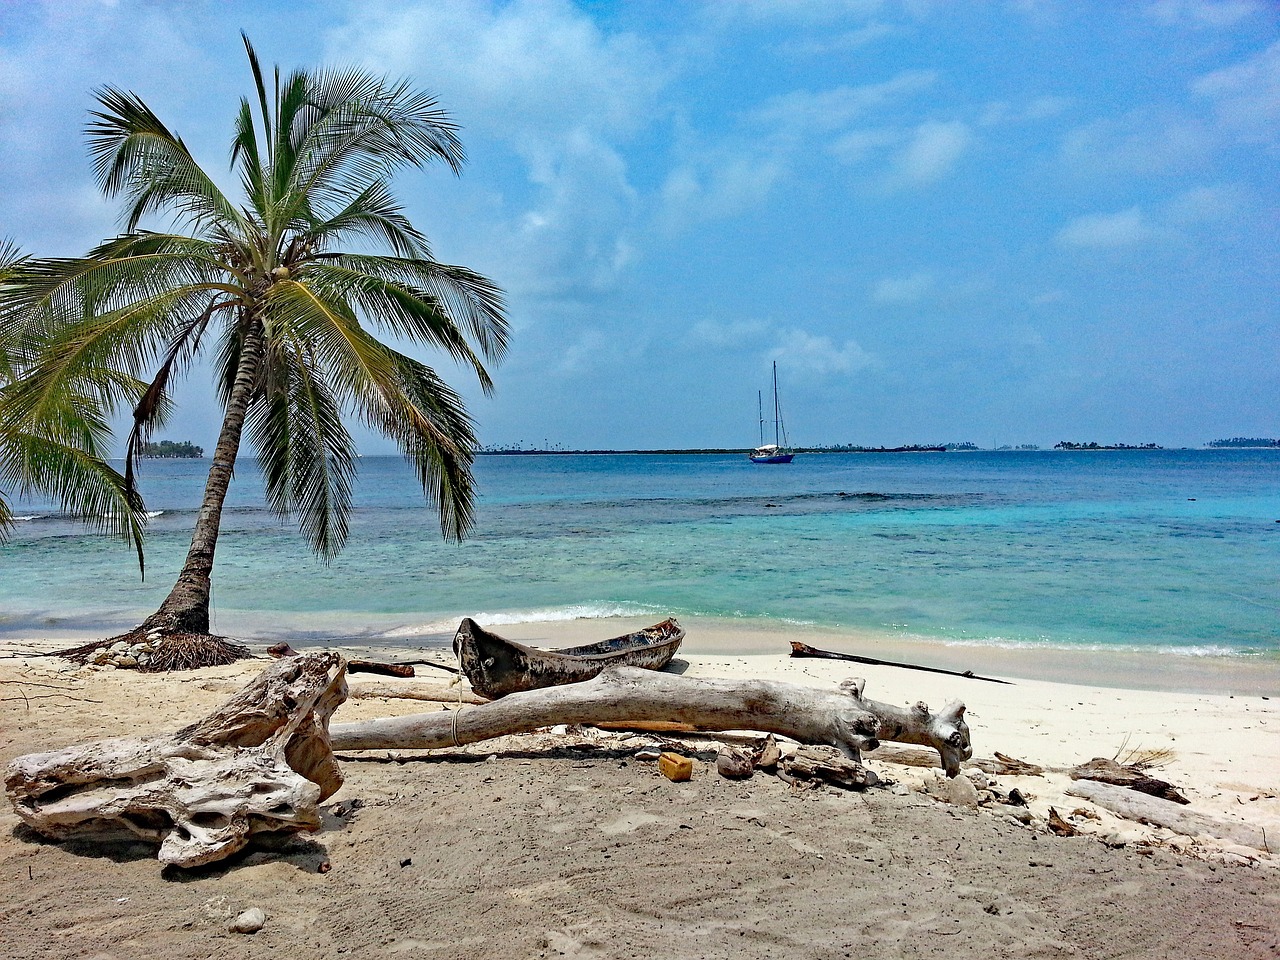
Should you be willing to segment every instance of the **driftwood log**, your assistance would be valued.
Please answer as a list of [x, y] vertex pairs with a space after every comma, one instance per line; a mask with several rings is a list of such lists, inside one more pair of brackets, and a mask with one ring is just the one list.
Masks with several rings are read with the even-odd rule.
[[947, 776], [955, 776], [972, 751], [962, 702], [953, 702], [935, 715], [922, 702], [906, 709], [864, 698], [862, 680], [847, 680], [835, 691], [770, 681], [689, 678], [630, 667], [612, 667], [586, 682], [512, 694], [497, 701], [463, 709], [332, 725], [333, 749], [434, 749], [457, 746], [558, 724], [642, 721], [680, 722], [703, 731], [748, 730], [780, 734], [804, 743], [833, 745], [851, 759], [860, 759], [861, 751], [874, 749], [882, 739], [916, 744], [937, 749]]
[[1181, 834], [1194, 837], [1204, 835], [1269, 852], [1273, 851], [1264, 829], [1251, 824], [1223, 819], [1193, 812], [1173, 801], [1109, 784], [1081, 778], [1065, 791], [1069, 795], [1085, 799], [1127, 819], [1161, 826]]
[[[387, 662], [347, 658], [347, 674], [368, 673], [405, 678], [412, 678], [416, 675], [412, 665]], [[294, 657], [300, 654], [286, 642], [279, 642], [268, 647], [266, 651], [269, 655], [275, 658]]]
[[254, 833], [311, 831], [320, 827], [318, 804], [337, 790], [343, 781], [329, 744], [328, 720], [346, 696], [345, 661], [335, 653], [318, 653], [278, 661], [211, 715], [171, 735], [111, 739], [13, 759], [6, 772], [6, 791], [19, 817], [31, 828], [52, 839], [75, 838], [108, 842], [141, 839], [159, 843], [159, 861], [187, 868], [222, 859], [243, 848]]
[[[396, 680], [367, 680], [348, 677], [348, 700], [371, 699], [400, 699], [447, 703], [478, 704], [488, 702], [485, 698], [478, 697], [464, 686], [450, 686], [444, 683], [414, 679], [403, 683]], [[215, 680], [200, 681], [200, 688], [207, 691], [231, 693], [241, 689], [242, 684], [232, 680]]]

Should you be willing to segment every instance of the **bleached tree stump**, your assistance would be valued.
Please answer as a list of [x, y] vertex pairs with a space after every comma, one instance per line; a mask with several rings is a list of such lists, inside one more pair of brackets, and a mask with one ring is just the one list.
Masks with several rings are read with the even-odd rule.
[[139, 838], [159, 843], [160, 862], [189, 868], [222, 859], [243, 848], [255, 833], [311, 831], [319, 827], [318, 803], [339, 789], [343, 781], [329, 744], [328, 720], [346, 696], [345, 661], [336, 653], [317, 653], [279, 661], [208, 717], [171, 735], [140, 738], [117, 738], [15, 758], [6, 771], [6, 791], [18, 815], [29, 827], [48, 837], [111, 841]]
[[657, 721], [685, 723], [701, 731], [748, 730], [779, 734], [806, 743], [831, 745], [856, 761], [883, 738], [937, 749], [947, 776], [955, 776], [972, 753], [963, 704], [955, 701], [935, 715], [922, 702], [906, 709], [864, 698], [862, 680], [845, 681], [837, 691], [771, 681], [691, 678], [628, 667], [614, 667], [589, 681], [512, 694], [495, 701], [461, 709], [333, 725], [331, 734], [334, 749], [435, 749], [461, 745], [558, 724]]

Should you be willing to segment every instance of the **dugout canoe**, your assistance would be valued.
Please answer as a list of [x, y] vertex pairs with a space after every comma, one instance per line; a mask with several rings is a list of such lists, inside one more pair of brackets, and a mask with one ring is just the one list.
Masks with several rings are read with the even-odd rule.
[[588, 680], [596, 676], [608, 666], [623, 665], [659, 670], [670, 662], [686, 635], [674, 617], [635, 632], [586, 645], [552, 650], [528, 646], [502, 637], [483, 628], [470, 618], [463, 618], [454, 639], [453, 648], [474, 692], [492, 700], [511, 693]]

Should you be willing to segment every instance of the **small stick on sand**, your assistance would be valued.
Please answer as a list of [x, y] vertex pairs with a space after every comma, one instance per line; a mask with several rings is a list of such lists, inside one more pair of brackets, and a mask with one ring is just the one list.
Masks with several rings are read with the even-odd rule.
[[869, 665], [887, 666], [987, 681], [996, 683], [1012, 685], [1010, 681], [976, 675], [971, 671], [953, 671], [941, 668], [890, 661], [850, 654], [822, 650], [798, 641], [791, 641], [792, 651], [790, 655], [794, 658], [818, 658], [844, 660]]

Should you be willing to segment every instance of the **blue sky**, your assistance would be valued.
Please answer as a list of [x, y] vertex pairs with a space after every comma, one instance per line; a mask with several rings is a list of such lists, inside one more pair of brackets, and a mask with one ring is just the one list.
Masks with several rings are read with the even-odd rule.
[[[428, 358], [465, 390], [485, 443], [595, 447], [748, 446], [756, 439], [755, 398], [776, 359], [791, 438], [800, 444], [946, 442], [1051, 444], [1062, 439], [1197, 445], [1221, 436], [1280, 434], [1280, 4], [1242, 0], [896, 0], [652, 0], [648, 2], [187, 2], [0, 2], [0, 232], [36, 255], [76, 255], [116, 230], [115, 210], [95, 195], [81, 131], [94, 88], [108, 83], [135, 90], [178, 130], [209, 170], [225, 175], [233, 110], [251, 83], [237, 32], [247, 29], [265, 62], [291, 66], [359, 63], [430, 89], [461, 123], [471, 162], [459, 180], [439, 170], [400, 177], [396, 187], [441, 259], [479, 268], [506, 288], [515, 337], [490, 400], [446, 360]], [[211, 446], [217, 430], [205, 376], [197, 370], [167, 435]], [[365, 453], [391, 452], [388, 443], [366, 438]]]

